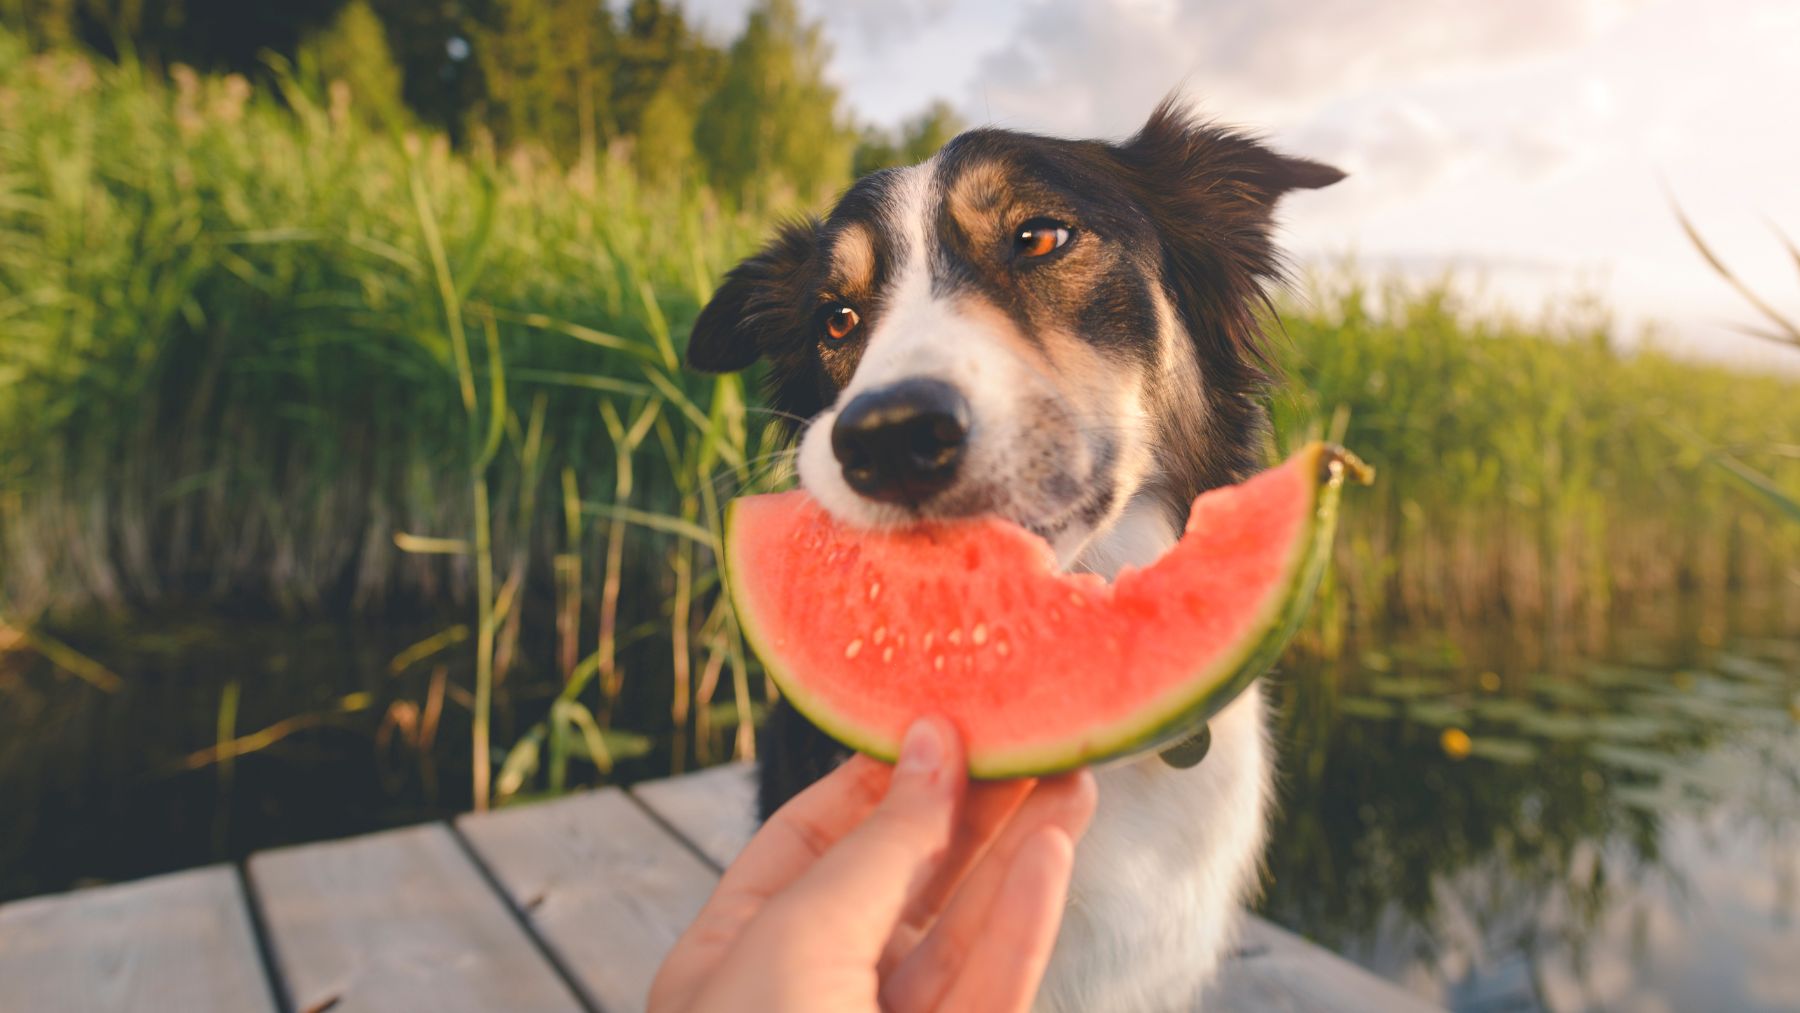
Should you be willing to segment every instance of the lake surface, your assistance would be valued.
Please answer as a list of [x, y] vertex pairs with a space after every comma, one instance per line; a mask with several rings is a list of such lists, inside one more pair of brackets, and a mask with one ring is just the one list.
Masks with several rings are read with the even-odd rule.
[[[1751, 602], [1728, 602], [1624, 618], [1598, 642], [1580, 644], [1499, 623], [1471, 631], [1400, 630], [1359, 635], [1360, 647], [1339, 663], [1289, 663], [1268, 679], [1279, 713], [1281, 815], [1272, 829], [1265, 914], [1426, 996], [1459, 1010], [1800, 1009], [1800, 614]], [[454, 687], [469, 680], [455, 647], [442, 655], [446, 697], [434, 741], [420, 741], [420, 710], [431, 699], [435, 662], [390, 672], [393, 656], [439, 627], [428, 623], [366, 626], [169, 617], [62, 632], [122, 676], [125, 688], [109, 694], [16, 652], [0, 659], [0, 899], [241, 857], [257, 849], [429, 819], [466, 808], [467, 721]], [[555, 681], [523, 668], [502, 689], [495, 741], [505, 743], [544, 712]], [[619, 724], [663, 733], [667, 695], [650, 678], [628, 688]], [[227, 765], [198, 763], [225, 726], [234, 735], [274, 728], [286, 736]], [[664, 774], [671, 756], [664, 734], [659, 749], [618, 769], [623, 781]]]
[[1533, 659], [1512, 632], [1415, 638], [1342, 664], [1279, 673], [1272, 684], [1282, 702], [1283, 814], [1273, 827], [1266, 915], [1455, 1010], [1800, 1010], [1800, 636], [1791, 619], [1764, 615], [1755, 636], [1669, 615], [1654, 625], [1616, 630], [1602, 650], [1553, 652]]

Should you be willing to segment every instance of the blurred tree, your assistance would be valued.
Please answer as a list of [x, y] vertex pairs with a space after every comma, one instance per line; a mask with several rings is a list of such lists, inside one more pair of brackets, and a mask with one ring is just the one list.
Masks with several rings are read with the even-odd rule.
[[904, 122], [896, 131], [877, 127], [865, 127], [862, 131], [854, 154], [853, 175], [859, 177], [883, 168], [917, 163], [928, 158], [964, 129], [964, 124], [947, 102], [938, 99], [920, 113]]
[[484, 94], [481, 75], [471, 55], [467, 21], [472, 15], [465, 0], [368, 0], [386, 29], [390, 51], [401, 69], [405, 104], [421, 122], [446, 132], [456, 144], [466, 140], [466, 113], [480, 102]]
[[752, 11], [746, 28], [730, 49], [720, 85], [699, 111], [695, 145], [712, 182], [725, 193], [747, 203], [781, 198], [786, 190], [803, 200], [813, 200], [849, 181], [855, 138], [840, 118], [838, 92], [823, 78], [828, 52], [818, 27], [801, 20], [794, 0], [763, 0]]
[[694, 134], [697, 110], [719, 84], [724, 68], [724, 54], [693, 31], [678, 7], [662, 0], [632, 0], [625, 12], [613, 81], [612, 123], [617, 136], [631, 138], [634, 164], [646, 178], [667, 178], [672, 169], [685, 177], [695, 164]]
[[78, 42], [113, 59], [128, 51], [147, 64], [164, 67], [179, 61], [205, 70], [232, 71], [254, 75], [265, 72], [264, 51], [292, 59], [302, 38], [329, 22], [346, 0], [283, 0], [279, 3], [238, 0], [0, 0], [0, 21], [21, 32], [36, 47]]
[[695, 138], [696, 118], [695, 103], [672, 86], [657, 90], [644, 107], [636, 135], [632, 139], [632, 162], [643, 179], [676, 182], [695, 176], [698, 164]]
[[593, 162], [602, 138], [601, 115], [609, 104], [617, 30], [608, 9], [596, 0], [487, 0], [477, 17], [470, 19], [467, 40], [481, 73], [486, 95], [472, 112], [505, 146], [535, 140], [562, 158]]
[[402, 75], [390, 49], [385, 28], [366, 0], [350, 0], [326, 29], [302, 42], [296, 61], [302, 76], [328, 86], [337, 81], [349, 88], [352, 111], [364, 121], [383, 127], [398, 127], [407, 121], [402, 91]]
[[32, 49], [41, 49], [66, 44], [74, 39], [77, 27], [76, 0], [0, 0], [0, 25], [22, 37]]

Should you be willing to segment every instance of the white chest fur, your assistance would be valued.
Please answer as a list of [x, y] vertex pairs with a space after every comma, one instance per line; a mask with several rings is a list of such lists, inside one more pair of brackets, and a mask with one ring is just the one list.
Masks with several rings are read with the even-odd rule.
[[[1155, 756], [1099, 771], [1099, 807], [1089, 832], [1078, 847], [1068, 910], [1036, 1007], [1045, 1013], [1151, 1013], [1196, 1009], [1198, 995], [1232, 942], [1240, 907], [1255, 885], [1270, 792], [1270, 764], [1260, 689], [1253, 686], [1211, 721], [1211, 751], [1197, 767], [1177, 771]], [[1173, 543], [1174, 535], [1154, 505], [1134, 503], [1108, 533], [1082, 553], [1080, 568], [1111, 576], [1121, 565], [1148, 563]]]

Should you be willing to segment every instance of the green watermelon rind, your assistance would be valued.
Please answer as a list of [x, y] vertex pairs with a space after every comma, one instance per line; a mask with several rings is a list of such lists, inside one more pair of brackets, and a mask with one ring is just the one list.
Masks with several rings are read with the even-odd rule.
[[[1218, 656], [1181, 686], [1193, 688], [1159, 709], [1088, 730], [1078, 742], [1060, 742], [971, 752], [968, 763], [971, 778], [993, 780], [1050, 775], [1092, 765], [1137, 757], [1184, 739], [1238, 696], [1277, 661], [1307, 615], [1329, 559], [1345, 474], [1362, 474], [1363, 466], [1353, 455], [1334, 445], [1315, 443], [1300, 450], [1288, 464], [1311, 455], [1312, 498], [1310, 532], [1296, 541], [1284, 577], [1270, 591], [1258, 621], [1249, 625], [1262, 634], [1244, 637], [1240, 651]], [[742, 563], [734, 553], [737, 503], [728, 504], [725, 517], [726, 583], [744, 636], [786, 698], [809, 721], [846, 747], [890, 763], [898, 757], [900, 739], [872, 732], [809, 693], [781, 665], [762, 634], [754, 603], [738, 592], [740, 584], [731, 577]]]

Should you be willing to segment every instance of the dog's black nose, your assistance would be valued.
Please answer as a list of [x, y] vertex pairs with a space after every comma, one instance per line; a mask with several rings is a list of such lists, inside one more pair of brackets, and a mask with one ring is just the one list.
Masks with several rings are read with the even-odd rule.
[[918, 504], [948, 486], [954, 478], [967, 439], [970, 410], [966, 399], [951, 385], [934, 379], [915, 378], [858, 395], [839, 413], [832, 430], [832, 448], [849, 486], [860, 494], [874, 500]]

